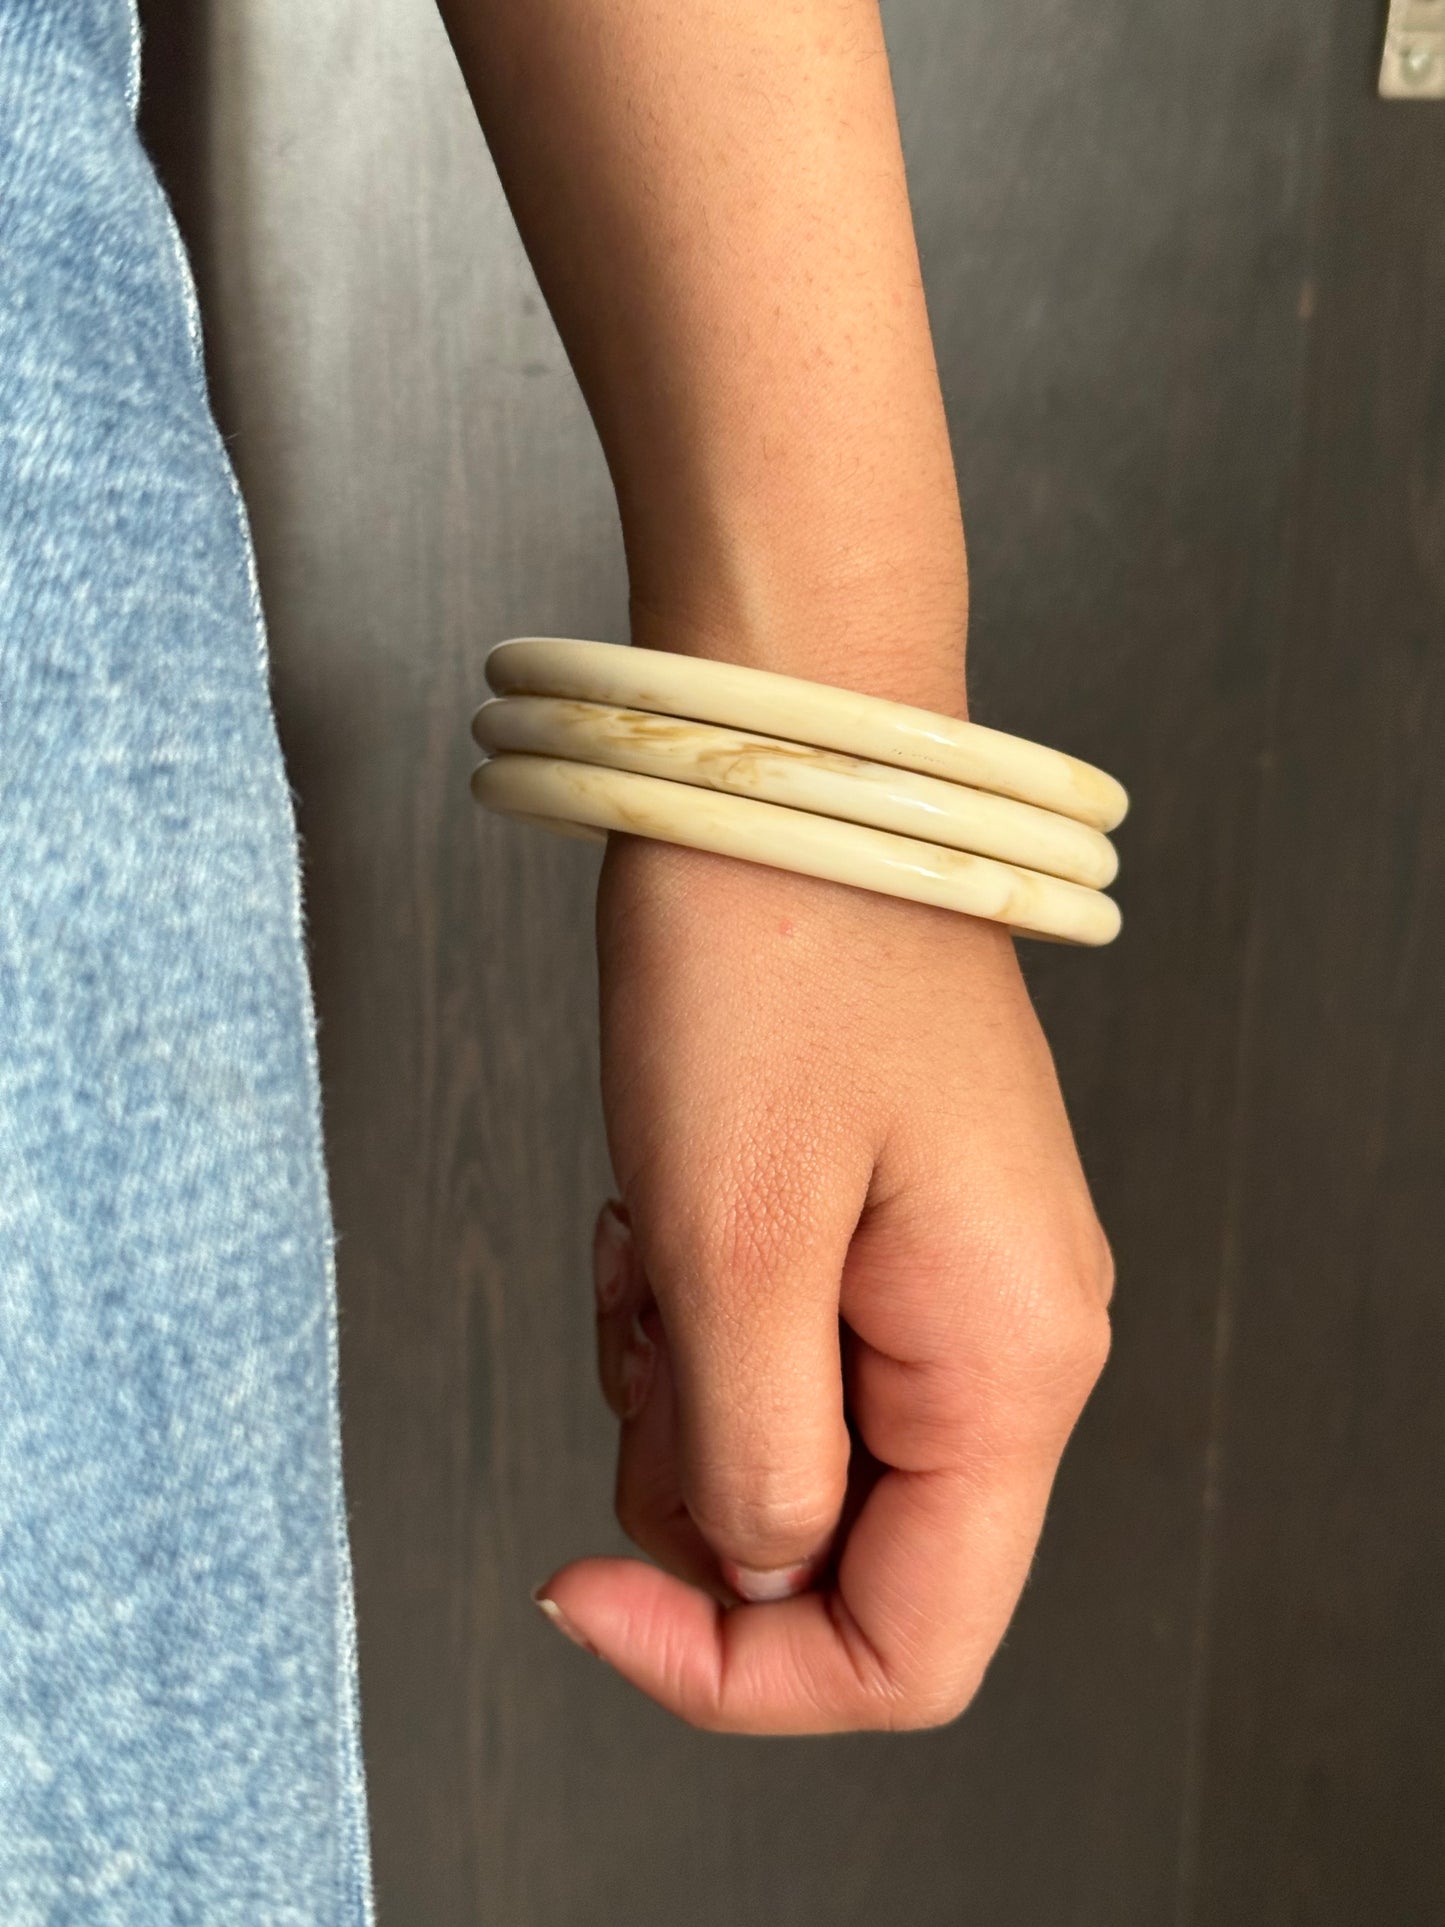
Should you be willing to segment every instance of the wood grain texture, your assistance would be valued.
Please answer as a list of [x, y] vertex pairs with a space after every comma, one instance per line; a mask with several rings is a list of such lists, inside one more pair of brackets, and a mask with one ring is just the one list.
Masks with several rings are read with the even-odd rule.
[[1291, 509], [1291, 590], [1261, 838], [1235, 1193], [1229, 1223], [1225, 1341], [1198, 1771], [1181, 1920], [1325, 1926], [1445, 1920], [1445, 1524], [1445, 999], [1445, 267], [1445, 106], [1386, 104], [1371, 97], [1377, 26], [1368, 9], [1342, 9], [1333, 73], [1297, 494]]
[[278, 709], [302, 812], [341, 1272], [348, 1473], [359, 1584], [365, 1716], [382, 1923], [780, 1927], [1139, 1927], [1434, 1920], [1439, 1915], [1441, 1755], [1419, 1701], [1441, 1698], [1439, 1454], [1441, 1025], [1430, 998], [1441, 941], [1442, 255], [1436, 200], [1445, 112], [1368, 103], [1367, 11], [1252, 0], [953, 8], [889, 0], [886, 19], [974, 559], [974, 713], [1117, 770], [1136, 799], [1122, 842], [1126, 937], [1112, 954], [1027, 958], [1121, 1273], [1116, 1355], [1067, 1462], [1033, 1582], [978, 1704], [959, 1727], [908, 1741], [718, 1742], [676, 1727], [545, 1629], [527, 1586], [566, 1554], [609, 1546], [610, 1426], [592, 1382], [585, 1236], [607, 1172], [596, 1101], [589, 854], [479, 816], [465, 793], [483, 649], [516, 631], [624, 635], [624, 575], [606, 475], [428, 2], [154, 1], [152, 116], [200, 262], [220, 409], [251, 505], [273, 635]]

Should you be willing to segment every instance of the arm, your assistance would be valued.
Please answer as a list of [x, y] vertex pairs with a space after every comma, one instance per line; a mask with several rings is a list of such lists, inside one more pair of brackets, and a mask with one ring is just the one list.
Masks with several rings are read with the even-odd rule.
[[619, 496], [638, 642], [720, 655], [959, 710], [967, 590], [962, 527], [923, 298], [881, 28], [873, 0], [448, 0], [444, 7], [505, 187], [598, 428]]
[[[599, 892], [604, 1102], [626, 1217], [603, 1228], [599, 1342], [604, 1386], [623, 1419], [618, 1511], [663, 1569], [590, 1559], [563, 1569], [544, 1590], [567, 1624], [663, 1704], [702, 1724], [758, 1732], [926, 1724], [961, 1710], [1002, 1633], [1026, 1573], [1062, 1445], [1103, 1360], [1109, 1267], [1044, 1044], [1004, 933], [990, 925], [699, 854], [613, 838]], [[956, 487], [925, 312], [879, 18], [870, 0], [443, 0], [443, 8], [521, 230], [597, 424], [619, 497], [638, 643], [721, 656], [963, 714], [967, 579]], [[727, 1587], [755, 1597], [805, 1582], [826, 1560], [825, 1585], [777, 1604], [721, 1610]]]

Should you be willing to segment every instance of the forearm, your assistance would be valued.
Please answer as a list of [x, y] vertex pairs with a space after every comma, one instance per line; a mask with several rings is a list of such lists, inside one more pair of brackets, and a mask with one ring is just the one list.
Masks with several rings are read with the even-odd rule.
[[518, 224], [601, 435], [622, 513], [637, 641], [722, 656], [961, 711], [967, 586], [957, 494], [922, 292], [881, 27], [874, 0], [442, 0], [442, 7]]

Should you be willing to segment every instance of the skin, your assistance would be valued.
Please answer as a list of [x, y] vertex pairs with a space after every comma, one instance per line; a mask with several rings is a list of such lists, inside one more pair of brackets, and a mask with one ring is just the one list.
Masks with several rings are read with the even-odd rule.
[[[763, 1734], [924, 1727], [956, 1717], [975, 1692], [1025, 1581], [1061, 1452], [1106, 1356], [1112, 1266], [1078, 1160], [1049, 1054], [1004, 931], [984, 922], [707, 855], [613, 837], [598, 896], [604, 1104], [620, 1202], [599, 1223], [598, 1366], [620, 1426], [618, 1517], [649, 1560], [579, 1559], [538, 1588], [548, 1617], [666, 1707], [702, 1727]], [[595, 419], [619, 497], [637, 643], [728, 658], [964, 715], [967, 570], [956, 486], [925, 310], [878, 10], [862, 0], [444, 0], [443, 10], [524, 239]]]

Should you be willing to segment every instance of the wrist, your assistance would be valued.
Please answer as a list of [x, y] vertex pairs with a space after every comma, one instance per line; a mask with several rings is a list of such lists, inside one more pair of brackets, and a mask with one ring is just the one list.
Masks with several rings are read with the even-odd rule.
[[761, 542], [722, 561], [708, 558], [701, 543], [676, 564], [629, 541], [631, 639], [638, 646], [718, 659], [875, 695], [961, 717], [967, 714], [965, 663], [968, 616], [968, 576], [962, 528], [956, 511], [922, 539], [896, 531], [853, 535], [846, 550], [800, 553], [782, 544]]

